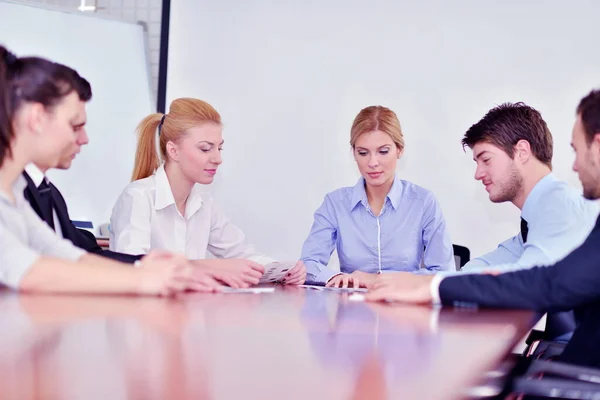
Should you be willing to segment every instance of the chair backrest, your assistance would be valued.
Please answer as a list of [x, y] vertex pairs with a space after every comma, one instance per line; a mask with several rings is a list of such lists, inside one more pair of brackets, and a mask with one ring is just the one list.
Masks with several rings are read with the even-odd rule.
[[457, 270], [461, 270], [464, 265], [470, 260], [470, 250], [466, 247], [459, 245], [453, 244], [453, 249], [456, 265]]

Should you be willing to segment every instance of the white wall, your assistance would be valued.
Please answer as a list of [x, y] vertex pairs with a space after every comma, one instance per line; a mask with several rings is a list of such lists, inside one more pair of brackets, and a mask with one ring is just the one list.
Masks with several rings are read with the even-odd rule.
[[[159, 53], [160, 47], [160, 36], [162, 9], [162, 0], [86, 0], [85, 5], [95, 5], [97, 8], [95, 12], [85, 12], [85, 14], [108, 16], [130, 22], [142, 21], [147, 24], [148, 56], [152, 77], [152, 87], [155, 99], [158, 85]], [[75, 12], [81, 4], [81, 0], [16, 0], [19, 2], [33, 4], [39, 4], [71, 11]]]
[[93, 222], [96, 227], [109, 220], [112, 208], [118, 196], [130, 180], [136, 145], [135, 128], [141, 119], [153, 110], [143, 29], [140, 25], [93, 16], [62, 12], [0, 0], [0, 24], [2, 31], [0, 41], [19, 56], [34, 55], [45, 57], [72, 67], [92, 83], [93, 98], [87, 107], [88, 122], [86, 127], [90, 143], [75, 160], [72, 168], [67, 171], [51, 170], [49, 176], [62, 192], [69, 207], [71, 218]]
[[575, 185], [579, 184], [571, 169], [570, 133], [577, 101], [593, 87], [600, 86], [600, 57], [597, 28], [600, 5], [597, 1], [506, 0], [501, 2], [470, 1], [326, 0], [287, 1], [279, 0], [173, 0], [172, 5], [168, 91], [168, 100], [183, 96], [193, 96], [209, 101], [222, 113], [225, 125], [225, 161], [212, 188], [224, 209], [260, 249], [281, 258], [297, 258], [312, 221], [312, 213], [320, 204], [325, 193], [343, 185], [353, 185], [358, 176], [348, 144], [350, 126], [358, 110], [373, 103], [388, 106], [399, 115], [406, 137], [406, 152], [398, 167], [398, 175], [434, 191], [442, 206], [454, 242], [470, 247], [474, 256], [495, 247], [499, 241], [519, 231], [519, 211], [510, 204], [490, 204], [482, 184], [473, 180], [474, 166], [470, 152], [461, 151], [460, 140], [465, 131], [495, 105], [508, 101], [524, 101], [541, 110], [555, 137], [555, 173]]

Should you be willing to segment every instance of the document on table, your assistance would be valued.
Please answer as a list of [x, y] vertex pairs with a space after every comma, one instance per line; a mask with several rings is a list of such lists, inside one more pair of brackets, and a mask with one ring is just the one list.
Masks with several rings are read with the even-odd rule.
[[311, 285], [299, 285], [298, 287], [320, 291], [330, 291], [348, 293], [363, 292], [367, 292], [367, 288], [351, 288], [353, 287], [345, 288], [327, 287], [323, 286]]
[[224, 286], [220, 289], [221, 293], [251, 293], [255, 294], [268, 293], [272, 293], [276, 290], [275, 289], [274, 287], [266, 287], [244, 288], [233, 288], [225, 286]]

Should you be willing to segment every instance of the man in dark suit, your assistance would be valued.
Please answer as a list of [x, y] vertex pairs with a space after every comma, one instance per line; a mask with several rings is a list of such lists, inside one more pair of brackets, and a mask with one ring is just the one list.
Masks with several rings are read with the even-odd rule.
[[[458, 303], [468, 303], [482, 307], [525, 308], [548, 312], [574, 310], [579, 323], [572, 338], [560, 357], [562, 361], [583, 365], [600, 367], [600, 217], [594, 228], [583, 244], [563, 259], [552, 266], [540, 267], [497, 275], [476, 274], [423, 276], [404, 274], [399, 277], [382, 277], [367, 294], [367, 299], [373, 301], [387, 300], [421, 304], [436, 303], [451, 305]], [[600, 90], [595, 90], [582, 99], [577, 109], [577, 116], [572, 135], [572, 146], [576, 153], [576, 159], [573, 168], [578, 174], [583, 186], [584, 196], [589, 199], [600, 199]]]
[[39, 217], [43, 220], [62, 237], [69, 240], [76, 246], [88, 252], [123, 262], [128, 263], [134, 263], [142, 258], [142, 255], [136, 256], [104, 250], [98, 245], [96, 239], [93, 234], [87, 231], [76, 228], [71, 221], [66, 203], [60, 192], [40, 171], [37, 175], [42, 175], [42, 179], [39, 184], [35, 184], [31, 176], [35, 174], [32, 170], [37, 167], [30, 165], [23, 174], [27, 182], [25, 190], [25, 197]]
[[76, 118], [71, 122], [73, 131], [77, 138], [76, 142], [69, 148], [65, 149], [57, 165], [53, 166], [38, 164], [31, 164], [27, 166], [26, 170], [23, 174], [27, 182], [27, 186], [24, 192], [25, 196], [38, 216], [43, 220], [62, 237], [70, 241], [76, 246], [88, 252], [123, 262], [132, 263], [141, 259], [143, 255], [137, 256], [119, 253], [102, 249], [97, 243], [94, 235], [87, 231], [81, 230], [75, 227], [70, 219], [66, 203], [60, 192], [45, 176], [46, 171], [52, 167], [63, 169], [69, 169], [76, 154], [80, 152], [81, 148], [89, 142], [85, 128], [87, 118], [85, 107], [86, 102], [90, 100], [92, 95], [91, 87], [85, 79], [80, 78], [78, 91], [81, 95], [80, 109]]

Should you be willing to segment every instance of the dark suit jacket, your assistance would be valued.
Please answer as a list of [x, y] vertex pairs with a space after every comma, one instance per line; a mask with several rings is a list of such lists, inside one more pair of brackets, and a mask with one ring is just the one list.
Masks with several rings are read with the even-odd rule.
[[442, 280], [440, 287], [440, 297], [443, 303], [450, 305], [457, 301], [477, 304], [484, 307], [525, 308], [548, 312], [574, 310], [579, 324], [561, 357], [562, 361], [591, 366], [600, 367], [600, 216], [593, 230], [582, 245], [556, 264], [548, 267], [535, 267], [531, 269], [507, 273], [496, 276], [488, 275], [469, 275], [448, 277]]
[[[71, 221], [65, 200], [57, 188], [50, 182], [52, 201], [53, 199], [54, 206], [61, 228], [63, 237], [69, 240], [76, 246], [88, 252], [126, 263], [133, 263], [143, 256], [135, 256], [104, 250], [98, 245], [93, 235], [88, 232], [77, 229]], [[46, 222], [40, 207], [40, 194], [35, 184], [27, 173], [23, 172], [27, 185], [24, 191], [25, 197], [39, 217]]]

